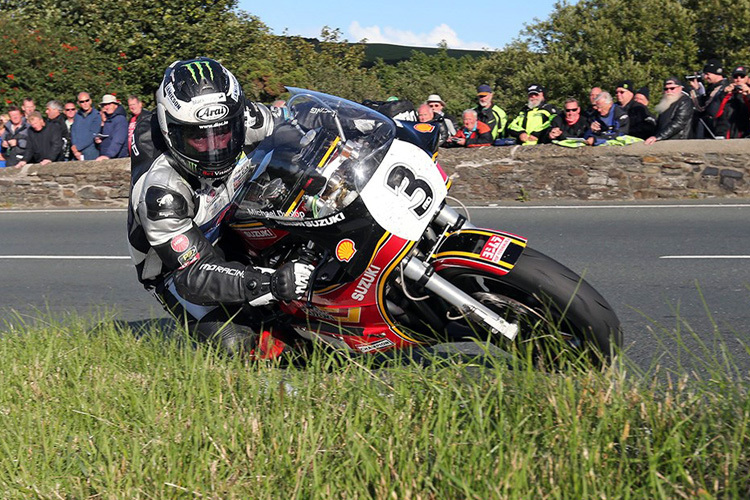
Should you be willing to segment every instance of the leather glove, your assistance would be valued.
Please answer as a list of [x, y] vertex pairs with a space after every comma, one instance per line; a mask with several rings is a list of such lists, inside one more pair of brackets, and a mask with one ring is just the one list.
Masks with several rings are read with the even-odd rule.
[[273, 118], [270, 111], [264, 105], [255, 103], [251, 101], [246, 101], [246, 105], [244, 114], [245, 126], [245, 145], [252, 146], [257, 144], [270, 135], [273, 130]]
[[305, 298], [310, 278], [315, 266], [298, 262], [288, 262], [275, 271], [271, 269], [248, 266], [245, 271], [246, 280], [245, 284], [247, 301], [249, 305], [254, 307], [263, 306], [277, 300], [291, 301]]
[[309, 264], [294, 261], [286, 263], [276, 270], [271, 279], [271, 292], [276, 299], [287, 301], [296, 300], [300, 300], [306, 297], [310, 277], [315, 267]]

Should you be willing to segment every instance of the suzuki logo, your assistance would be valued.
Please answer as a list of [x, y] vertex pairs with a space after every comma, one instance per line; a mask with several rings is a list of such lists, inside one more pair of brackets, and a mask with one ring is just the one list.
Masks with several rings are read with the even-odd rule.
[[206, 122], [219, 120], [227, 116], [229, 112], [228, 106], [221, 104], [209, 104], [198, 109], [195, 113], [195, 119]]

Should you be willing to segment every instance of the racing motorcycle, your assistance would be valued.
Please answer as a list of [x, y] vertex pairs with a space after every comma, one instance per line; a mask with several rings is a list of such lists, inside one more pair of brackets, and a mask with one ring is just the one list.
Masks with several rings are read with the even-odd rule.
[[314, 91], [289, 88], [288, 118], [250, 154], [253, 172], [248, 175], [229, 223], [243, 254], [257, 265], [275, 268], [290, 260], [303, 260], [315, 265], [309, 295], [303, 300], [274, 304], [265, 323], [274, 336], [293, 337], [359, 353], [374, 353], [473, 338], [506, 348], [553, 338], [565, 349], [596, 352], [601, 359], [607, 359], [622, 342], [619, 320], [605, 299], [575, 272], [528, 246], [526, 238], [499, 230], [474, 227], [462, 213], [445, 203], [451, 181], [436, 161], [438, 132], [436, 124], [395, 121], [363, 105]]

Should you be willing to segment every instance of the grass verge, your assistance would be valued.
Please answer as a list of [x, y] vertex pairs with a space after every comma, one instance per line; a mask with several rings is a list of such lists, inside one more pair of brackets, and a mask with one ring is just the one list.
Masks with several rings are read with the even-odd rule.
[[671, 377], [635, 377], [621, 361], [603, 369], [575, 369], [549, 374], [499, 361], [480, 363], [441, 359], [426, 366], [403, 362], [379, 370], [363, 359], [341, 364], [317, 352], [304, 370], [223, 358], [204, 346], [195, 348], [173, 336], [166, 338], [159, 330], [135, 333], [105, 318], [92, 330], [90, 320], [72, 317], [62, 321], [26, 325], [21, 329], [2, 328], [0, 378], [0, 497], [59, 499], [169, 499], [176, 498], [267, 499], [339, 498], [344, 499], [483, 499], [747, 498], [750, 493], [750, 403], [747, 380], [731, 370]]

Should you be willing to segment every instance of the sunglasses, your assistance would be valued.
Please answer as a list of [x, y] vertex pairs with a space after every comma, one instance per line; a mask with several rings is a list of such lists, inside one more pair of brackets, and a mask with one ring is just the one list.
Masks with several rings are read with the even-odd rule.
[[567, 113], [577, 112], [580, 108], [566, 108], [564, 111]]
[[79, 103], [82, 103], [91, 102], [91, 101], [90, 97], [89, 99], [82, 100], [78, 100]]
[[70, 111], [76, 111], [76, 108], [65, 108], [64, 112], [65, 111], [67, 112]]
[[623, 94], [627, 91], [625, 90], [616, 90], [616, 92], [614, 93], [619, 94]]
[[676, 86], [668, 87], [665, 86], [663, 89], [665, 91], [672, 91], [679, 88], [679, 87]]

